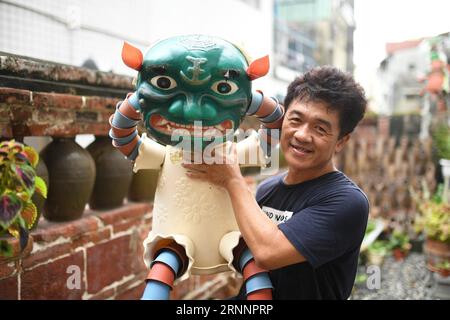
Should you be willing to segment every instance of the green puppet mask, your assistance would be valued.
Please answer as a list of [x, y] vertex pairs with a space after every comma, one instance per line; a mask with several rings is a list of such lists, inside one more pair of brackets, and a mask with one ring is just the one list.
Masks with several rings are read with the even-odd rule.
[[122, 58], [126, 65], [138, 71], [136, 89], [146, 130], [161, 144], [176, 145], [182, 139], [204, 147], [212, 141], [225, 140], [230, 138], [239, 126], [251, 100], [251, 81], [268, 73], [269, 61], [267, 56], [256, 60], [249, 65], [246, 56], [235, 45], [219, 38], [201, 35], [187, 35], [174, 37], [163, 40], [151, 47], [144, 57], [139, 49], [125, 43], [122, 52]]

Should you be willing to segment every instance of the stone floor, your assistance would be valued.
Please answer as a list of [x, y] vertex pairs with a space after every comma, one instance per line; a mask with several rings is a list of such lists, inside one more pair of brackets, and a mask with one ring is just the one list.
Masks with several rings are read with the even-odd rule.
[[376, 283], [365, 279], [364, 274], [368, 277], [372, 277], [374, 274], [373, 270], [367, 269], [367, 266], [360, 266], [358, 273], [360, 281], [356, 283], [350, 299], [355, 300], [430, 300], [442, 298], [446, 296], [450, 300], [450, 278], [445, 279], [446, 284], [442, 284], [438, 283], [436, 275], [428, 271], [425, 265], [424, 255], [417, 253], [411, 253], [404, 261], [398, 262], [392, 256], [386, 257], [380, 269], [380, 273], [381, 279], [379, 289], [369, 289], [368, 285]]

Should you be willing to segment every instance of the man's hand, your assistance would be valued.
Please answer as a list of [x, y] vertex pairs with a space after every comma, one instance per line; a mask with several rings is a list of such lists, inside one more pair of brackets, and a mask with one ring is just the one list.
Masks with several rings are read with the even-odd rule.
[[[187, 176], [194, 179], [200, 179], [211, 183], [218, 186], [226, 188], [228, 190], [231, 185], [235, 182], [239, 182], [243, 180], [243, 178], [239, 167], [239, 163], [235, 143], [227, 142], [226, 148], [220, 147], [225, 145], [217, 146], [211, 153], [211, 157], [204, 158], [204, 163], [211, 163], [209, 164], [193, 164], [183, 163], [182, 166], [187, 169]], [[221, 151], [225, 149], [225, 152]]]

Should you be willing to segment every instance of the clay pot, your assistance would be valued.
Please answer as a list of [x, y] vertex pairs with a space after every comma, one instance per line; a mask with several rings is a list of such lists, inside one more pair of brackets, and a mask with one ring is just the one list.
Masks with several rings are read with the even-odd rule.
[[395, 248], [393, 251], [393, 255], [395, 260], [398, 261], [402, 261], [404, 260], [406, 256], [406, 252], [405, 252], [402, 250], [398, 248]]
[[49, 189], [47, 201], [45, 203], [43, 215], [46, 219], [52, 221], [70, 221], [80, 218], [91, 195], [93, 188], [96, 174], [94, 161], [88, 151], [87, 151], [77, 144], [73, 138], [56, 138], [42, 150], [41, 156], [47, 166], [49, 177]]
[[133, 176], [130, 188], [129, 189], [128, 200], [138, 202], [146, 202], [153, 201], [155, 193], [159, 175], [159, 170], [145, 169], [147, 170], [140, 170], [136, 173]]
[[[32, 230], [36, 228], [43, 211], [46, 199], [41, 195], [39, 193], [35, 192], [32, 197], [32, 200], [35, 205], [37, 209], [37, 216], [35, 221], [30, 230]], [[48, 189], [49, 187], [49, 179], [48, 170], [46, 165], [42, 159], [41, 157], [36, 167], [36, 175], [43, 179], [45, 182]]]
[[110, 137], [96, 137], [95, 141], [86, 148], [88, 150], [95, 162], [96, 168], [96, 178], [93, 191], [89, 203], [90, 209], [108, 209], [118, 207], [122, 205], [124, 199], [127, 195], [133, 174], [132, 169], [132, 162], [124, 157], [122, 153], [112, 146]]
[[439, 266], [442, 262], [450, 260], [450, 244], [443, 242], [431, 239], [426, 239], [424, 245], [424, 252], [426, 256], [427, 267], [430, 271], [439, 273], [443, 276], [449, 276], [449, 270], [440, 268]]

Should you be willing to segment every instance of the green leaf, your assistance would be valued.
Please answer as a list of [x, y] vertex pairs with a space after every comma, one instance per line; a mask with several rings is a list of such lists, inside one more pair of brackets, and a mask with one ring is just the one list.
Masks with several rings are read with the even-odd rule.
[[39, 160], [39, 155], [35, 150], [35, 149], [29, 146], [25, 146], [24, 148], [24, 152], [26, 156], [30, 162], [33, 167], [36, 168], [37, 165]]
[[12, 223], [8, 229], [8, 231], [9, 233], [16, 238], [20, 238], [21, 236], [21, 229], [27, 229], [26, 222], [23, 218], [19, 215], [13, 224]]
[[0, 198], [0, 224], [3, 228], [7, 229], [10, 225], [16, 218], [22, 209], [22, 203], [16, 195], [12, 193], [3, 194]]
[[23, 209], [20, 214], [23, 219], [24, 219], [26, 223], [26, 227], [29, 229], [32, 227], [36, 220], [37, 216], [37, 209], [35, 205], [30, 201], [26, 203]]
[[14, 168], [16, 174], [19, 180], [25, 189], [30, 195], [34, 193], [35, 183], [35, 176], [36, 176], [34, 168], [29, 165], [15, 165]]
[[5, 240], [0, 240], [0, 256], [8, 257], [12, 257], [13, 255], [13, 249], [11, 245]]
[[18, 223], [14, 223], [10, 225], [8, 229], [9, 235], [10, 233], [13, 237], [18, 238], [19, 238], [20, 233], [19, 235], [19, 231], [20, 229], [19, 226], [17, 224]]
[[41, 177], [37, 176], [35, 178], [35, 191], [45, 198], [47, 198], [47, 196], [48, 190], [45, 182]]

